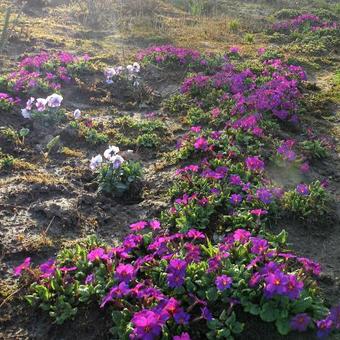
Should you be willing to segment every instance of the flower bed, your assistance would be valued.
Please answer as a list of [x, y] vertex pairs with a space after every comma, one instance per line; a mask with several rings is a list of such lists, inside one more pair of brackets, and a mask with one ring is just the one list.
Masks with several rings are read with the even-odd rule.
[[[115, 338], [146, 339], [210, 339], [219, 338], [232, 339], [243, 331], [249, 317], [275, 324], [278, 333], [285, 335], [292, 331], [317, 330], [320, 337], [340, 328], [340, 311], [338, 306], [329, 310], [324, 306], [316, 280], [321, 270], [319, 265], [310, 259], [300, 257], [289, 250], [285, 230], [276, 236], [268, 232], [268, 227], [283, 209], [307, 219], [310, 212], [323, 215], [330, 199], [322, 183], [299, 183], [296, 188], [279, 188], [266, 176], [266, 168], [271, 158], [280, 156], [284, 166], [300, 167], [302, 171], [308, 171], [305, 155], [293, 149], [295, 143], [290, 140], [283, 140], [274, 133], [283, 126], [287, 129], [297, 125], [302, 84], [306, 78], [302, 68], [286, 65], [279, 60], [262, 61], [261, 67], [254, 69], [242, 66], [242, 56], [234, 58], [216, 56], [213, 69], [208, 67], [205, 72], [189, 74], [180, 88], [187, 101], [187, 122], [196, 121], [178, 143], [174, 161], [178, 163], [177, 178], [168, 193], [173, 203], [170, 209], [163, 212], [160, 219], [136, 222], [130, 226], [131, 231], [118, 245], [110, 246], [102, 243], [93, 237], [71, 249], [62, 250], [58, 256], [37, 267], [32, 267], [30, 258], [14, 270], [15, 274], [32, 283], [26, 300], [46, 311], [59, 323], [75, 316], [80, 306], [96, 302], [100, 309], [113, 315], [111, 332]], [[181, 65], [186, 57], [200, 61], [200, 53], [166, 46], [140, 53], [146, 64], [146, 56], [160, 53], [165, 56], [157, 63], [176, 66]], [[106, 159], [112, 158], [121, 165], [122, 159], [117, 157], [118, 149], [111, 146], [106, 152]], [[102, 156], [91, 159], [93, 169], [101, 164]]]
[[70, 82], [74, 74], [81, 72], [89, 67], [89, 57], [86, 55], [82, 57], [78, 57], [66, 52], [61, 52], [54, 54], [50, 54], [46, 52], [41, 53], [36, 55], [24, 57], [20, 62], [16, 70], [4, 76], [0, 77], [0, 88], [4, 88], [9, 92], [19, 94], [34, 95], [38, 93], [47, 93], [50, 91], [55, 91], [60, 90], [62, 84]]
[[313, 14], [305, 13], [288, 20], [276, 23], [272, 26], [273, 31], [276, 31], [285, 33], [289, 33], [295, 31], [306, 31], [313, 30], [311, 31], [328, 30], [335, 30], [339, 27], [336, 22], [323, 21], [321, 18]]
[[20, 99], [16, 98], [14, 98], [8, 94], [6, 93], [0, 93], [0, 111], [8, 111], [15, 106], [15, 105], [20, 103]]

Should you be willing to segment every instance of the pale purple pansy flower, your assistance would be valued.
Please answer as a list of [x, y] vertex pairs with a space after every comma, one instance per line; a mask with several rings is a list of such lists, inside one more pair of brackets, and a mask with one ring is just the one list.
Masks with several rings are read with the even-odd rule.
[[102, 156], [99, 153], [98, 155], [92, 158], [90, 162], [90, 169], [93, 170], [97, 169], [101, 164], [103, 160]]
[[35, 99], [36, 98], [32, 97], [26, 102], [26, 110], [30, 111], [31, 109], [32, 111], [33, 102], [34, 104]]
[[120, 168], [120, 167], [124, 161], [124, 158], [119, 155], [115, 155], [112, 159], [111, 157], [111, 161], [112, 163], [114, 168], [116, 169]]
[[74, 120], [75, 119], [80, 119], [81, 117], [81, 111], [78, 109], [76, 109], [73, 113]]
[[63, 97], [61, 95], [54, 93], [46, 98], [47, 105], [52, 108], [60, 107], [63, 100]]
[[36, 100], [36, 104], [35, 104], [38, 111], [41, 112], [45, 111], [47, 103], [47, 100], [43, 98], [39, 98]]
[[24, 118], [27, 119], [31, 118], [31, 112], [29, 110], [25, 109], [21, 109], [21, 113]]

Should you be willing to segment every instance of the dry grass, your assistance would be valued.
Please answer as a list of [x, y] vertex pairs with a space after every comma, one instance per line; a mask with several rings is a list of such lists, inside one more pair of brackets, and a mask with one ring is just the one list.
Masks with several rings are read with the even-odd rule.
[[61, 178], [60, 176], [51, 174], [47, 172], [34, 172], [36, 173], [25, 174], [15, 177], [18, 181], [23, 182], [29, 184], [34, 184], [45, 185], [49, 186], [67, 184], [67, 181]]
[[63, 147], [61, 151], [61, 152], [65, 157], [76, 158], [82, 158], [83, 156], [83, 152], [79, 150], [73, 149], [67, 147]]
[[42, 232], [41, 234], [37, 235], [28, 235], [20, 234], [17, 236], [17, 240], [21, 245], [23, 249], [28, 252], [33, 252], [31, 253], [37, 252], [43, 248], [46, 247], [51, 247], [55, 244], [54, 243], [52, 239], [45, 234], [47, 233]]

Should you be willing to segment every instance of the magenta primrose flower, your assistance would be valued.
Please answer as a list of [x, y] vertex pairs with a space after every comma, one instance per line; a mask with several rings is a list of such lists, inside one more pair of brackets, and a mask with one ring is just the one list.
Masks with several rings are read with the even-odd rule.
[[159, 220], [151, 220], [149, 223], [150, 228], [155, 231], [158, 230], [162, 229], [161, 228], [161, 224]]
[[251, 252], [254, 254], [260, 255], [265, 253], [268, 249], [268, 241], [267, 241], [264, 239], [254, 237], [252, 238], [251, 239], [252, 243]]
[[313, 274], [318, 276], [321, 272], [321, 268], [320, 264], [313, 261], [307, 258], [299, 258], [296, 260], [302, 264], [303, 264], [305, 270], [309, 272], [312, 272]]
[[231, 185], [240, 186], [243, 184], [241, 179], [239, 175], [230, 175], [230, 183]]
[[329, 318], [325, 318], [327, 319], [317, 321], [316, 323], [317, 325], [317, 337], [320, 338], [326, 338], [329, 334], [331, 331], [333, 327], [333, 321]]
[[187, 237], [194, 239], [204, 239], [206, 238], [205, 234], [195, 229], [190, 229], [187, 233]]
[[265, 279], [266, 283], [265, 289], [265, 293], [267, 297], [271, 297], [276, 294], [280, 295], [284, 295], [286, 292], [286, 285], [288, 284], [289, 280], [288, 276], [286, 275], [282, 272], [278, 270], [274, 273], [269, 273]]
[[56, 267], [55, 262], [53, 259], [49, 259], [48, 261], [42, 264], [41, 264], [39, 268], [42, 274], [41, 275], [42, 278], [48, 278], [53, 277], [56, 270]]
[[339, 305], [332, 308], [331, 307], [330, 314], [330, 318], [333, 322], [334, 326], [336, 329], [340, 329], [340, 305]]
[[167, 278], [169, 287], [174, 288], [180, 287], [184, 284], [185, 280], [186, 269], [187, 265], [186, 261], [178, 259], [172, 259], [169, 264], [167, 268], [168, 273]]
[[298, 193], [302, 196], [308, 196], [310, 192], [308, 186], [309, 185], [303, 184], [298, 184], [296, 188], [297, 193]]
[[233, 236], [234, 240], [239, 242], [243, 244], [247, 242], [249, 239], [251, 235], [251, 233], [243, 229], [238, 229], [234, 232]]
[[182, 333], [181, 335], [175, 336], [174, 335], [173, 340], [189, 340], [191, 339], [189, 334], [187, 333]]
[[136, 270], [134, 266], [130, 264], [120, 264], [116, 267], [115, 272], [115, 279], [117, 279], [119, 281], [125, 281], [123, 282], [128, 283], [133, 280], [134, 280], [136, 272]]
[[139, 231], [145, 229], [148, 224], [146, 221], [140, 221], [135, 223], [134, 223], [130, 225], [130, 229], [133, 231]]
[[86, 279], [85, 280], [85, 284], [88, 285], [94, 282], [95, 280], [95, 274], [92, 273], [92, 274], [87, 275]]
[[272, 201], [273, 196], [271, 192], [267, 189], [265, 188], [261, 188], [256, 191], [256, 197], [265, 204], [270, 204]]
[[223, 291], [231, 287], [232, 282], [232, 278], [227, 276], [228, 275], [222, 275], [217, 277], [216, 278], [215, 283], [217, 288], [219, 291]]
[[102, 299], [100, 307], [101, 308], [105, 307], [106, 304], [110, 302], [114, 299], [119, 299], [123, 297], [128, 295], [131, 291], [126, 283], [123, 281], [117, 286], [112, 287], [107, 295]]
[[101, 248], [96, 248], [92, 250], [91, 250], [87, 256], [87, 259], [91, 262], [97, 261], [101, 259], [105, 260], [109, 259], [109, 256], [106, 254], [105, 249]]
[[264, 162], [257, 156], [253, 156], [255, 157], [247, 157], [245, 162], [246, 164], [247, 169], [253, 171], [263, 171], [264, 169]]
[[203, 319], [208, 320], [206, 321], [210, 321], [214, 318], [213, 317], [209, 309], [207, 308], [209, 307], [204, 306], [206, 307], [201, 308], [202, 315]]
[[189, 323], [190, 317], [191, 316], [182, 309], [184, 308], [180, 308], [175, 314], [174, 312], [174, 318], [176, 323], [182, 325], [188, 325]]
[[142, 311], [135, 313], [131, 321], [134, 327], [133, 338], [140, 339], [151, 340], [156, 339], [160, 335], [161, 331], [161, 323], [159, 319], [159, 315], [154, 312], [150, 310], [142, 310]]
[[303, 162], [305, 163], [302, 163], [300, 167], [300, 171], [303, 173], [308, 173], [310, 169], [309, 163], [307, 162]]
[[195, 141], [194, 146], [196, 150], [201, 150], [205, 151], [208, 147], [208, 143], [206, 139], [204, 137], [200, 137]]
[[242, 201], [242, 195], [238, 194], [232, 194], [229, 200], [232, 205], [235, 206], [239, 205]]
[[19, 276], [23, 273], [22, 272], [29, 269], [31, 264], [31, 259], [32, 258], [28, 257], [24, 260], [24, 262], [18, 266], [14, 268], [14, 274], [15, 276]]
[[249, 287], [253, 288], [258, 286], [258, 285], [262, 279], [262, 275], [261, 277], [260, 273], [257, 272], [253, 274], [250, 279], [248, 283]]
[[75, 266], [69, 267], [63, 266], [65, 267], [60, 267], [59, 270], [65, 273], [72, 272], [72, 271], [76, 271], [78, 268]]
[[260, 216], [265, 215], [269, 212], [268, 211], [263, 209], [256, 209], [249, 211], [252, 212], [250, 213], [256, 216]]
[[311, 318], [308, 314], [304, 313], [299, 313], [301, 314], [298, 314], [291, 319], [290, 325], [292, 329], [292, 330], [296, 330], [300, 332], [302, 332], [306, 331], [308, 327], [311, 322]]
[[240, 48], [236, 46], [231, 46], [233, 47], [230, 47], [229, 51], [231, 52], [229, 53], [238, 54], [240, 50]]

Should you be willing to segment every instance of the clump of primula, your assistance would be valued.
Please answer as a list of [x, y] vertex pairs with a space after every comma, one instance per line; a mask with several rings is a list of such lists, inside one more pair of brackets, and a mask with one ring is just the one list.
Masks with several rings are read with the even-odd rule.
[[302, 183], [297, 185], [295, 189], [287, 191], [283, 196], [282, 201], [283, 206], [286, 211], [292, 214], [296, 218], [302, 219], [313, 218], [311, 219], [321, 218], [327, 214], [330, 210], [331, 202], [331, 198], [324, 185], [317, 180], [309, 185]]
[[197, 51], [191, 49], [181, 48], [170, 45], [164, 45], [160, 46], [153, 46], [138, 53], [137, 58], [138, 60], [146, 62], [153, 62], [158, 64], [162, 63], [163, 64], [173, 63], [175, 62], [181, 64], [187, 64], [201, 59], [201, 54]]
[[67, 52], [61, 52], [54, 54], [50, 54], [46, 52], [41, 53], [36, 55], [24, 57], [20, 62], [15, 70], [7, 75], [4, 76], [2, 80], [2, 85], [7, 87], [9, 91], [17, 93], [25, 93], [31, 95], [35, 95], [42, 92], [47, 93], [51, 91], [59, 91], [63, 83], [69, 83], [75, 75], [80, 73], [84, 70], [90, 68], [89, 56], [85, 55], [81, 57], [77, 57]]
[[26, 107], [23, 109], [21, 111], [22, 116], [27, 119], [35, 119], [49, 122], [53, 123], [61, 121], [65, 118], [65, 111], [61, 109], [61, 105], [64, 98], [59, 94], [55, 93], [45, 98], [37, 98], [31, 97], [26, 103]]
[[[111, 146], [104, 152], [103, 156], [99, 154], [91, 159], [90, 164], [91, 170], [96, 171], [98, 174], [97, 180], [99, 184], [99, 191], [109, 194], [115, 197], [124, 197], [130, 199], [138, 199], [141, 192], [142, 174], [142, 169], [140, 163], [133, 161], [124, 159], [120, 154], [120, 149], [115, 146]], [[127, 151], [130, 153], [133, 151], [129, 150]]]
[[[247, 230], [241, 229], [227, 235], [222, 241], [213, 246], [203, 233], [193, 229], [183, 233], [169, 234], [162, 229], [158, 220], [136, 222], [131, 225], [131, 232], [118, 246], [110, 247], [91, 238], [87, 242], [60, 252], [56, 260], [50, 260], [33, 270], [29, 259], [15, 269], [15, 274], [34, 278], [35, 282], [30, 288], [31, 294], [27, 296], [28, 301], [47, 311], [59, 324], [72, 317], [82, 305], [95, 301], [102, 312], [111, 314], [113, 326], [111, 330], [115, 338], [157, 339], [163, 336], [179, 336], [184, 332], [188, 333], [186, 339], [214, 338], [218, 335], [228, 340], [234, 335], [242, 333], [244, 325], [239, 319], [240, 314], [248, 313], [264, 321], [275, 323], [279, 333], [285, 335], [294, 330], [303, 331], [316, 324], [322, 330], [321, 320], [330, 320], [329, 332], [340, 326], [338, 309], [332, 309], [329, 314], [315, 294], [316, 285], [314, 279], [321, 271], [316, 263], [286, 251], [280, 235], [273, 242], [260, 237], [253, 237]], [[194, 326], [199, 320], [199, 327]]]
[[313, 31], [332, 30], [336, 30], [339, 28], [337, 23], [335, 22], [324, 21], [319, 17], [313, 14], [309, 13], [305, 13], [290, 19], [286, 21], [279, 22], [274, 24], [272, 28], [274, 31], [278, 31], [284, 33], [290, 33], [295, 31], [306, 32]]
[[14, 98], [8, 94], [6, 93], [1, 93], [0, 91], [0, 111], [2, 111], [2, 112], [11, 110], [14, 106], [20, 103], [20, 99], [16, 98]]
[[[319, 298], [315, 276], [320, 275], [320, 265], [306, 258], [301, 258], [289, 252], [285, 244], [287, 236], [283, 230], [278, 236], [266, 232], [265, 223], [275, 213], [279, 203], [284, 202], [291, 192], [308, 205], [311, 196], [320, 200], [321, 187], [303, 184], [285, 194], [281, 188], [274, 188], [266, 176], [267, 149], [274, 147], [266, 130], [275, 120], [298, 124], [297, 116], [300, 93], [300, 81], [306, 79], [303, 68], [285, 65], [279, 60], [267, 60], [257, 69], [236, 66], [228, 61], [230, 57], [226, 56], [216, 68], [207, 68], [185, 80], [181, 90], [192, 104], [205, 115], [178, 141], [176, 158], [189, 161], [175, 172], [178, 177], [170, 191], [173, 204], [162, 216], [162, 224], [157, 220], [137, 222], [130, 226], [131, 231], [125, 239], [113, 248], [92, 240], [73, 249], [61, 252], [55, 262], [44, 265], [44, 272], [32, 271], [28, 263], [24, 264], [22, 272], [33, 275], [35, 281], [29, 301], [37, 303], [60, 323], [74, 315], [83, 303], [97, 301], [99, 308], [111, 314], [114, 324], [112, 330], [114, 338], [151, 339], [175, 337], [173, 339], [230, 338], [242, 332], [243, 326], [238, 317], [247, 313], [264, 321], [274, 323], [279, 333], [284, 335], [293, 330], [301, 331], [318, 326], [320, 333], [333, 331], [337, 312], [328, 313]], [[95, 156], [91, 162], [91, 168], [98, 172], [99, 186], [115, 196], [135, 179], [130, 168], [124, 168], [129, 162], [122, 159], [118, 147], [110, 147], [104, 154]], [[203, 65], [207, 60], [200, 60], [200, 54], [183, 51], [184, 59], [179, 58], [181, 51], [174, 48], [162, 48], [147, 53], [151, 61], [160, 53], [160, 62], [191, 63], [192, 56], [197, 57], [196, 62]], [[292, 142], [279, 141], [280, 153], [288, 160], [295, 158]], [[40, 275], [51, 275], [47, 279]]]

